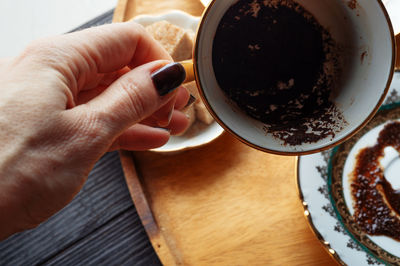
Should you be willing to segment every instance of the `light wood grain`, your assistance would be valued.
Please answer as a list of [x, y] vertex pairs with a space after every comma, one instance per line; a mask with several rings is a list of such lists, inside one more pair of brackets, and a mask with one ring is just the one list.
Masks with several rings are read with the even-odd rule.
[[189, 265], [209, 264], [218, 265], [324, 265], [335, 264], [309, 229], [303, 214], [295, 183], [295, 174], [296, 158], [270, 155], [248, 147], [226, 134], [210, 145], [199, 149], [168, 156], [147, 152], [138, 152], [133, 155], [137, 163], [140, 179], [149, 199], [150, 209], [176, 260], [176, 264]]
[[[149, 237], [161, 260], [166, 265], [336, 265], [310, 229], [304, 216], [295, 181], [296, 158], [272, 155], [252, 149], [226, 133], [221, 137], [205, 147], [171, 155], [148, 152], [121, 152], [121, 159], [130, 192]], [[157, 1], [152, 0], [140, 1], [121, 1], [124, 6], [114, 15], [114, 21], [125, 21], [131, 19], [135, 14], [158, 13], [171, 9], [180, 9], [197, 16], [202, 13], [200, 2], [179, 0]]]

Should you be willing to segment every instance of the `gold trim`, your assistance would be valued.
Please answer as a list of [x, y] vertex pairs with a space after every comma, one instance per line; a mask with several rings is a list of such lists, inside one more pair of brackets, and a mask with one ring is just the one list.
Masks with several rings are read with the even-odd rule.
[[299, 173], [300, 158], [296, 156], [296, 172], [295, 174], [296, 178], [296, 182], [298, 194], [302, 204], [304, 211], [304, 215], [306, 219], [311, 230], [319, 241], [328, 254], [341, 265], [346, 265], [346, 264], [341, 258], [337, 252], [332, 248], [331, 247], [329, 242], [324, 239], [314, 224], [311, 215], [311, 213], [308, 208], [308, 204], [304, 199], [300, 185], [299, 178], [300, 178]]
[[200, 96], [208, 110], [218, 124], [240, 141], [249, 146], [258, 150], [265, 152], [279, 155], [292, 156], [307, 155], [320, 152], [334, 147], [348, 140], [364, 127], [374, 116], [383, 102], [389, 89], [394, 73], [395, 69], [396, 47], [393, 27], [388, 13], [381, 0], [376, 0], [380, 6], [388, 25], [391, 37], [392, 49], [392, 56], [390, 72], [386, 84], [385, 88], [377, 104], [367, 118], [357, 127], [343, 138], [321, 148], [317, 148], [307, 151], [302, 151], [284, 152], [261, 147], [248, 141], [237, 134], [223, 122], [212, 108], [204, 94], [199, 76], [197, 55], [199, 50], [199, 44], [198, 40], [204, 26], [205, 19], [217, 0], [213, 0], [203, 12], [196, 34], [195, 46], [193, 52], [193, 59], [195, 79], [198, 87]]

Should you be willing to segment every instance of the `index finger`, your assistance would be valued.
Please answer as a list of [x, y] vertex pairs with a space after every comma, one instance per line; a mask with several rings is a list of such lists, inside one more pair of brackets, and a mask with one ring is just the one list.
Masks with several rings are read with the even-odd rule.
[[142, 25], [132, 22], [116, 23], [88, 29], [78, 32], [65, 35], [62, 46], [66, 47], [68, 46], [76, 50], [81, 56], [81, 60], [94, 62], [93, 67], [97, 68], [98, 73], [106, 73], [118, 70], [125, 66], [134, 67], [153, 61], [162, 59], [169, 60], [173, 60], [170, 56], [146, 31]]

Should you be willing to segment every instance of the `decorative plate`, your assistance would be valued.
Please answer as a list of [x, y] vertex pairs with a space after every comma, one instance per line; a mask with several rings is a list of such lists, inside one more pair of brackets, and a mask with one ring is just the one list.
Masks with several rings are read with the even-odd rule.
[[[299, 157], [297, 173], [297, 181], [299, 192], [304, 208], [304, 213], [308, 220], [311, 228], [330, 254], [341, 264], [354, 265], [371, 265], [394, 264], [400, 265], [400, 242], [386, 236], [373, 236], [363, 232], [353, 217], [355, 205], [351, 182], [354, 178], [353, 172], [357, 161], [356, 157], [360, 151], [377, 143], [377, 137], [385, 125], [391, 122], [400, 120], [400, 72], [395, 72], [392, 83], [384, 103], [375, 117], [356, 135], [336, 148], [312, 155]], [[398, 152], [384, 149], [383, 160], [379, 160], [379, 165], [386, 175], [400, 175], [400, 157]], [[400, 34], [400, 0], [383, 0], [393, 24], [395, 34]], [[387, 179], [393, 187], [400, 187], [400, 179], [391, 177]], [[388, 168], [393, 173], [385, 173]], [[394, 164], [388, 167], [390, 163]]]
[[345, 143], [333, 149], [312, 155], [299, 157], [298, 166], [298, 185], [301, 199], [305, 210], [305, 214], [309, 221], [310, 225], [318, 237], [335, 259], [342, 264], [355, 265], [361, 265], [400, 264], [400, 242], [385, 236], [371, 236], [363, 232], [355, 222], [352, 215], [354, 211], [353, 206], [354, 201], [350, 193], [349, 173], [354, 169], [355, 157], [362, 148], [373, 146], [376, 142], [377, 137], [383, 126], [391, 121], [400, 120], [400, 73], [396, 72], [385, 103], [375, 117], [370, 121], [366, 127]]
[[[215, 121], [209, 125], [206, 125], [198, 121], [194, 123], [183, 136], [171, 136], [170, 140], [163, 146], [152, 151], [159, 152], [177, 152], [201, 146], [206, 144], [212, 141], [221, 135], [225, 131]], [[200, 18], [192, 16], [184, 12], [178, 10], [174, 10], [167, 13], [159, 15], [140, 15], [134, 18], [133, 20], [144, 26], [146, 26], [158, 21], [165, 20], [184, 29], [190, 29], [196, 32]]]

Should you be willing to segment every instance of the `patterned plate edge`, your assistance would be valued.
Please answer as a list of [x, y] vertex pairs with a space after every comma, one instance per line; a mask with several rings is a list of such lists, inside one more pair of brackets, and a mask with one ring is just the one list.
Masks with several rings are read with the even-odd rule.
[[346, 265], [346, 264], [341, 258], [335, 250], [331, 247], [329, 242], [325, 240], [318, 230], [315, 226], [312, 219], [311, 214], [308, 208], [308, 204], [304, 199], [304, 198], [300, 185], [300, 177], [299, 173], [300, 171], [299, 169], [301, 157], [297, 157], [296, 160], [296, 181], [297, 189], [304, 211], [303, 213], [311, 230], [312, 231], [328, 254], [341, 265]]

